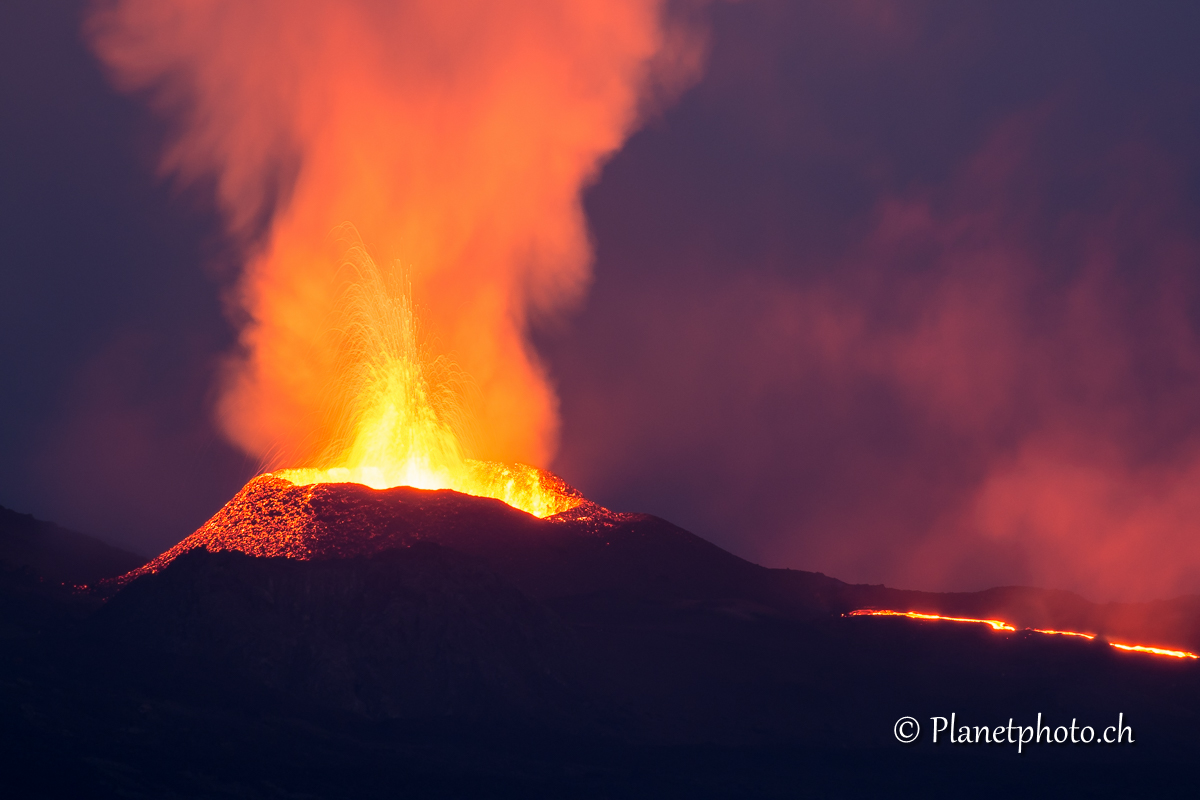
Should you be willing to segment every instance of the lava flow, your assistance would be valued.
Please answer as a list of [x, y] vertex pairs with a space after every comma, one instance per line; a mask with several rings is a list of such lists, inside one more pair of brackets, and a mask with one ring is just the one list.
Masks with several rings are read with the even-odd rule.
[[890, 610], [872, 610], [864, 609], [850, 612], [848, 616], [901, 616], [916, 619], [979, 623], [989, 625], [993, 630], [1016, 631], [1013, 626], [998, 620], [963, 618], [951, 617], [915, 612], [902, 612]]
[[[1001, 620], [954, 617], [919, 612], [870, 609], [860, 609], [849, 612], [846, 616], [897, 616], [923, 620], [975, 623], [984, 624], [997, 631], [1015, 632], [1018, 628]], [[1108, 642], [1112, 647], [1127, 651], [1138, 652], [1184, 659], [1198, 659], [1200, 656], [1190, 651]], [[1094, 641], [1097, 635], [1088, 633], [1032, 628], [1024, 629], [1035, 633], [1079, 637]]]

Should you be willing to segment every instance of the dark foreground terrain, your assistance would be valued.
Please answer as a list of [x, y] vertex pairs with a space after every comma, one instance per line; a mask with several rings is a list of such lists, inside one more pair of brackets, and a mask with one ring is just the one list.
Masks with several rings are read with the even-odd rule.
[[[1065, 593], [1013, 588], [965, 595], [936, 595], [848, 585], [816, 573], [761, 569], [651, 516], [588, 513], [542, 522], [495, 502], [449, 493], [332, 487], [282, 515], [307, 531], [310, 560], [251, 556], [240, 539], [225, 540], [222, 553], [183, 547], [157, 571], [79, 591], [64, 583], [56, 563], [104, 565], [111, 578], [133, 567], [130, 557], [81, 537], [56, 561], [34, 520], [19, 531], [0, 529], [5, 558], [0, 597], [0, 787], [5, 797], [809, 797], [954, 796], [986, 797], [1193, 796], [1200, 748], [1200, 662], [1117, 651], [1100, 640], [994, 631], [984, 625], [842, 616], [853, 608], [883, 607], [1002, 619], [1031, 627], [1100, 631], [1117, 639], [1183, 647], [1196, 640], [1195, 598], [1142, 606], [1097, 606]], [[1000, 744], [931, 742], [932, 717], [953, 715], [960, 726], [1048, 725], [1131, 726], [1134, 744]], [[234, 532], [261, 547], [262, 493], [234, 507]], [[908, 714], [923, 726], [915, 744], [898, 743], [892, 725]], [[290, 495], [268, 486], [272, 520]]]

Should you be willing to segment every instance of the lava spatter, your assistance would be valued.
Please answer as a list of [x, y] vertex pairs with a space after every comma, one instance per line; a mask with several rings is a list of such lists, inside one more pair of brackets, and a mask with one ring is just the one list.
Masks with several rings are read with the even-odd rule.
[[495, 498], [477, 497], [449, 489], [427, 490], [405, 486], [377, 490], [361, 484], [327, 482], [299, 485], [270, 472], [256, 477], [194, 533], [143, 566], [115, 580], [120, 586], [142, 575], [159, 571], [181, 554], [200, 547], [210, 552], [237, 551], [258, 557], [282, 557], [304, 560], [363, 556], [429, 539], [455, 543], [485, 541], [496, 527], [525, 532], [526, 537], [548, 539], [562, 534], [566, 523], [576, 535], [598, 535], [604, 528], [642, 516], [613, 512], [590, 501], [555, 474], [519, 464], [519, 468], [536, 478], [538, 485], [564, 499], [565, 512], [538, 517]]

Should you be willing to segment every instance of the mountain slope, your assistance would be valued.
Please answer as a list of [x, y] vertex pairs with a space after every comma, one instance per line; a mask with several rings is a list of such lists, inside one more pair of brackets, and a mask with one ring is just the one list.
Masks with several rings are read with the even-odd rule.
[[86, 585], [120, 575], [138, 567], [145, 562], [144, 558], [90, 537], [0, 506], [0, 568], [10, 571], [25, 571], [51, 584]]
[[403, 487], [377, 491], [354, 483], [298, 486], [266, 474], [254, 479], [199, 530], [154, 560], [114, 582], [111, 589], [161, 569], [182, 554], [197, 548], [308, 560], [362, 556], [430, 541], [484, 560], [490, 568], [529, 595], [544, 600], [572, 598], [627, 596], [683, 608], [704, 608], [738, 616], [772, 616], [789, 619], [817, 619], [868, 607], [1003, 620], [1019, 627], [1090, 632], [1123, 641], [1200, 650], [1200, 597], [1187, 597], [1147, 604], [1095, 604], [1068, 592], [1011, 586], [974, 593], [931, 593], [845, 583], [818, 573], [765, 568], [740, 558], [664, 520], [645, 514], [616, 513], [590, 503], [542, 520], [497, 501], [445, 490], [429, 491]]

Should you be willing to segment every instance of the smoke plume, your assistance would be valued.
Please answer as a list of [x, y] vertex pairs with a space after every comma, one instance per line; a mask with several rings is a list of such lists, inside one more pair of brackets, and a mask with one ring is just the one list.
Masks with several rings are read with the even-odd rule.
[[88, 26], [92, 43], [120, 89], [140, 94], [177, 127], [162, 160], [163, 172], [186, 181], [212, 180], [231, 235], [250, 252], [230, 308], [244, 319], [240, 353], [231, 360], [219, 407], [221, 423], [233, 441], [271, 466], [307, 464], [325, 454], [340, 425], [329, 398], [341, 358], [328, 333], [346, 286], [340, 271], [348, 222], [376, 263], [398, 271], [410, 286], [425, 348], [453, 359], [470, 380], [470, 456], [543, 465], [552, 456], [557, 434], [557, 402], [545, 370], [525, 338], [529, 323], [569, 308], [587, 286], [591, 251], [579, 193], [634, 127], [648, 100], [678, 88], [697, 71], [702, 41], [684, 24], [671, 22], [659, 0], [517, 0], [500, 4], [431, 0], [334, 2], [330, 0], [119, 0], [96, 7]]

